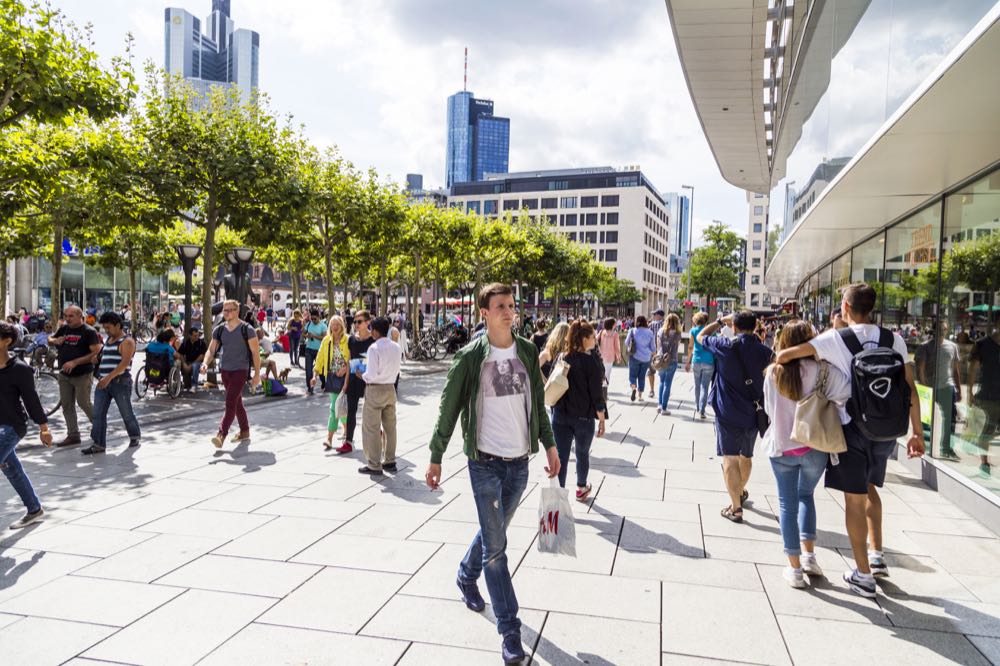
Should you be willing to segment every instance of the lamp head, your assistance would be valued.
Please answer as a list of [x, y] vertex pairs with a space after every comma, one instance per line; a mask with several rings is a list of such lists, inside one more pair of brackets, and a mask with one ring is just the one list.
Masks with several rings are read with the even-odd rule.
[[177, 247], [178, 252], [181, 259], [195, 260], [199, 258], [202, 252], [202, 248], [199, 245], [185, 244]]
[[252, 248], [246, 248], [240, 247], [242, 248], [235, 248], [233, 252], [237, 260], [243, 262], [249, 262], [253, 259], [255, 252]]

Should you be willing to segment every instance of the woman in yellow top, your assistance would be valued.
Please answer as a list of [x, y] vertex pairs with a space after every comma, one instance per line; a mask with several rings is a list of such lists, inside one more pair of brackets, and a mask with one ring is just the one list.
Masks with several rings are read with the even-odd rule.
[[[324, 445], [325, 450], [331, 450], [334, 436], [339, 427], [339, 420], [336, 414], [336, 404], [339, 394], [346, 389], [349, 378], [350, 355], [344, 319], [336, 315], [330, 318], [326, 334], [323, 339], [315, 361], [315, 373], [325, 380], [324, 391], [330, 395], [330, 409], [327, 439]], [[313, 377], [311, 385], [315, 386], [317, 378]]]

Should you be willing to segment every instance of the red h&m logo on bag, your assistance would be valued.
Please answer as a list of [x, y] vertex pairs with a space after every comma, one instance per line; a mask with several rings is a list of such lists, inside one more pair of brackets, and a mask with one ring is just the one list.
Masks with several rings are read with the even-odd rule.
[[540, 519], [540, 529], [542, 534], [552, 533], [557, 535], [558, 533], [559, 511], [552, 512], [550, 511]]

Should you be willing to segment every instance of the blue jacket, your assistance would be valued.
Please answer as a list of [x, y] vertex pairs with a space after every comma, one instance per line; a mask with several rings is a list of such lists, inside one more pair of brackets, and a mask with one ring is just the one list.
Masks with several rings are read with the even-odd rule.
[[[752, 334], [739, 334], [736, 339], [731, 340], [723, 336], [710, 336], [703, 341], [703, 347], [715, 355], [716, 369], [709, 399], [719, 421], [738, 428], [756, 428], [754, 395], [763, 403], [764, 371], [771, 362], [773, 351], [761, 343], [758, 337]], [[746, 376], [740, 361], [741, 355], [746, 368]], [[748, 386], [745, 382], [747, 378], [753, 383]]]

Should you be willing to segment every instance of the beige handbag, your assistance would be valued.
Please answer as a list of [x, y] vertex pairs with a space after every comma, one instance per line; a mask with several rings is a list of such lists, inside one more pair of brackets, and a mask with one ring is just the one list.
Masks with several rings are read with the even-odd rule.
[[544, 397], [545, 405], [552, 408], [562, 397], [567, 391], [569, 387], [568, 373], [570, 368], [569, 364], [564, 360], [561, 354], [553, 364], [553, 367], [544, 388]]
[[792, 440], [814, 449], [827, 453], [836, 454], [845, 452], [847, 447], [836, 404], [829, 400], [825, 392], [827, 379], [829, 374], [829, 363], [820, 361], [820, 368], [813, 393], [798, 401], [795, 412], [793, 431], [790, 436]]

